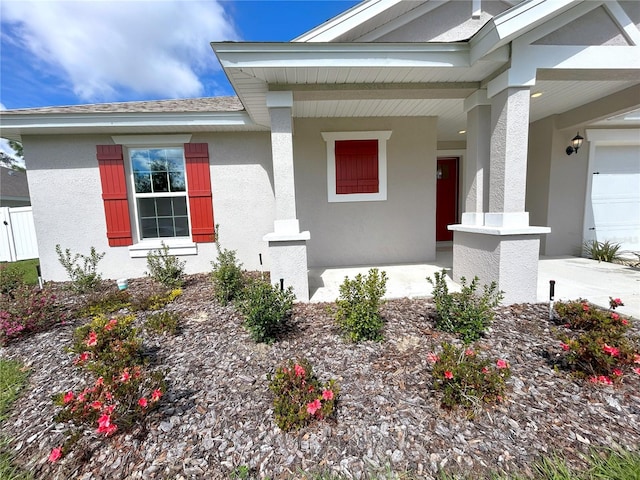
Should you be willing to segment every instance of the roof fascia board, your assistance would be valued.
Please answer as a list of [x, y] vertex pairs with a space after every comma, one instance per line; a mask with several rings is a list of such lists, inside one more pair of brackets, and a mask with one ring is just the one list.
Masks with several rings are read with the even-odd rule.
[[212, 47], [224, 68], [276, 68], [299, 67], [405, 67], [409, 66], [418, 67], [424, 66], [433, 67], [462, 67], [469, 66], [469, 45], [465, 43], [435, 43], [431, 44], [389, 43], [302, 44], [286, 43], [268, 44], [258, 43], [212, 43]]
[[622, 8], [617, 2], [605, 2], [604, 6], [612, 19], [618, 26], [627, 40], [633, 45], [640, 45], [640, 31]]
[[293, 39], [292, 42], [323, 42], [332, 41], [366, 21], [378, 15], [403, 0], [369, 0], [359, 4], [315, 28]]
[[474, 35], [469, 42], [471, 47], [470, 56], [471, 62], [474, 63], [495, 49], [508, 43], [521, 34], [530, 30], [538, 25], [547, 18], [552, 18], [575, 4], [575, 0], [555, 0], [551, 1], [543, 0], [525, 0], [525, 1], [493, 18]]
[[121, 114], [117, 113], [89, 114], [74, 113], [70, 114], [59, 113], [53, 114], [40, 113], [36, 114], [0, 114], [3, 133], [12, 129], [39, 128], [67, 128], [71, 129], [78, 127], [84, 128], [158, 126], [247, 126], [255, 125], [246, 112], [230, 112], [226, 113], [207, 113], [167, 114], [160, 115], [152, 114]]
[[432, 0], [424, 3], [404, 14], [360, 37], [358, 41], [364, 42], [373, 41], [385, 35], [406, 25], [412, 21], [436, 9], [449, 1], [450, 0]]

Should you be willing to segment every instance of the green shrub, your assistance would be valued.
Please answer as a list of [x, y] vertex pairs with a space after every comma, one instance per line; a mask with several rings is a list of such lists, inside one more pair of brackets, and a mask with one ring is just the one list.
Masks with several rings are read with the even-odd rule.
[[356, 275], [355, 280], [350, 280], [346, 277], [340, 288], [340, 296], [337, 302], [336, 322], [350, 340], [356, 342], [364, 340], [382, 341], [383, 337], [382, 330], [384, 325], [380, 312], [380, 308], [383, 302], [381, 298], [385, 295], [387, 277], [384, 271], [380, 273], [377, 268], [369, 269], [368, 276]]
[[482, 295], [477, 294], [479, 280], [476, 276], [468, 286], [465, 278], [461, 277], [461, 292], [449, 293], [446, 281], [446, 270], [434, 273], [435, 281], [428, 277], [427, 279], [434, 287], [432, 294], [436, 310], [436, 327], [441, 330], [453, 333], [458, 333], [463, 341], [467, 344], [479, 339], [495, 317], [494, 308], [498, 306], [503, 297], [503, 293], [497, 290], [497, 285], [494, 281], [489, 285], [484, 285]]
[[23, 278], [24, 276], [24, 271], [19, 266], [15, 266], [12, 264], [2, 264], [0, 267], [0, 295], [7, 295], [12, 296], [12, 292], [20, 286], [24, 284]]
[[178, 329], [178, 323], [179, 317], [177, 313], [164, 311], [151, 314], [146, 319], [144, 325], [145, 329], [159, 334], [163, 333], [167, 333], [171, 335], [175, 335]]
[[271, 343], [275, 341], [278, 334], [284, 327], [291, 312], [295, 298], [291, 287], [282, 291], [278, 286], [259, 281], [254, 281], [246, 288], [242, 300], [238, 302], [238, 306], [245, 318], [244, 325], [249, 331], [253, 340], [257, 342]]
[[442, 351], [439, 355], [431, 354], [429, 358], [433, 364], [434, 389], [442, 391], [442, 399], [441, 403], [444, 408], [452, 409], [459, 406], [467, 410], [468, 417], [472, 417], [482, 404], [504, 400], [505, 388], [505, 381], [510, 377], [510, 367], [505, 360], [499, 359], [495, 362], [481, 358], [471, 349], [459, 349], [445, 341], [442, 345]]
[[323, 385], [313, 373], [312, 367], [305, 358], [298, 361], [290, 360], [276, 370], [275, 375], [270, 376], [270, 389], [274, 395], [274, 415], [277, 426], [284, 431], [288, 431], [300, 428], [314, 420], [327, 418], [333, 413], [339, 394], [339, 388], [333, 379]]
[[180, 287], [184, 285], [184, 269], [186, 262], [180, 260], [174, 255], [169, 254], [169, 248], [166, 244], [162, 243], [160, 249], [152, 250], [147, 253], [147, 267], [149, 271], [145, 274], [168, 288]]
[[238, 262], [235, 250], [221, 249], [219, 242], [219, 225], [216, 225], [216, 239], [217, 261], [212, 262], [213, 270], [211, 276], [214, 287], [214, 296], [222, 305], [226, 305], [241, 297], [244, 286], [242, 268], [242, 264]]
[[176, 288], [169, 291], [149, 294], [144, 296], [136, 297], [132, 299], [131, 306], [132, 310], [137, 311], [154, 311], [159, 310], [175, 300], [177, 298], [182, 295], [182, 288]]
[[90, 295], [86, 302], [85, 307], [81, 309], [79, 313], [81, 316], [92, 317], [99, 315], [109, 314], [131, 306], [131, 296], [129, 292], [125, 290], [113, 290], [103, 294], [96, 294]]
[[608, 241], [602, 242], [598, 242], [597, 239], [583, 243], [583, 252], [590, 258], [595, 260], [607, 262], [613, 262], [619, 259], [618, 251], [621, 249], [621, 245], [617, 243], [612, 243]]
[[90, 255], [86, 256], [78, 253], [72, 256], [70, 249], [66, 249], [63, 253], [59, 243], [55, 248], [59, 261], [64, 268], [70, 278], [72, 290], [78, 293], [86, 293], [96, 288], [101, 283], [101, 276], [97, 271], [97, 266], [100, 260], [104, 257], [105, 253], [98, 254], [93, 246], [90, 249]]

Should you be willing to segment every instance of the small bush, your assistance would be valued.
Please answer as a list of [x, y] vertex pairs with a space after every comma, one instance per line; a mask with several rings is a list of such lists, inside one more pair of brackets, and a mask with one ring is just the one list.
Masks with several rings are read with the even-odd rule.
[[175, 335], [178, 329], [178, 324], [179, 316], [174, 312], [166, 312], [158, 312], [150, 315], [145, 319], [144, 328], [157, 334], [167, 333], [171, 335]]
[[149, 251], [147, 255], [147, 266], [149, 271], [145, 274], [168, 288], [180, 287], [184, 285], [184, 269], [186, 262], [180, 260], [174, 255], [169, 254], [169, 247], [162, 242], [161, 249]]
[[283, 291], [277, 286], [260, 281], [256, 281], [247, 286], [242, 300], [238, 302], [238, 306], [245, 318], [244, 325], [249, 331], [253, 340], [257, 342], [271, 343], [275, 341], [278, 334], [286, 324], [295, 300], [295, 296], [291, 287]]
[[70, 279], [72, 290], [78, 293], [86, 293], [95, 289], [101, 283], [101, 276], [97, 271], [97, 266], [100, 260], [104, 257], [105, 253], [98, 254], [93, 246], [90, 249], [90, 254], [88, 257], [78, 253], [72, 256], [70, 249], [66, 249], [63, 253], [59, 243], [55, 248], [59, 261], [66, 271]]
[[499, 359], [494, 363], [487, 359], [482, 359], [471, 349], [459, 349], [448, 343], [443, 343], [441, 355], [431, 354], [430, 358], [433, 364], [434, 387], [443, 393], [441, 404], [445, 408], [452, 409], [458, 406], [467, 409], [470, 417], [484, 404], [503, 400], [505, 392], [505, 381], [510, 377], [510, 367], [505, 360]]
[[217, 260], [212, 263], [213, 270], [211, 276], [214, 287], [214, 296], [222, 305], [226, 305], [241, 297], [244, 286], [242, 268], [242, 264], [238, 262], [235, 250], [221, 249], [219, 242], [219, 225], [216, 225], [216, 238]]
[[498, 306], [503, 297], [502, 292], [497, 290], [497, 285], [494, 281], [489, 285], [484, 286], [482, 295], [477, 294], [479, 280], [476, 276], [468, 286], [465, 278], [461, 277], [461, 292], [449, 293], [445, 279], [447, 271], [443, 270], [434, 274], [435, 280], [428, 277], [427, 279], [434, 287], [432, 294], [436, 310], [436, 327], [441, 330], [453, 333], [458, 333], [463, 341], [467, 344], [479, 339], [494, 319], [494, 308]]
[[574, 376], [588, 379], [591, 383], [609, 384], [616, 383], [622, 380], [625, 371], [633, 368], [634, 363], [640, 363], [637, 340], [626, 337], [631, 325], [630, 320], [618, 314], [613, 310], [623, 304], [621, 300], [610, 298], [610, 306], [611, 310], [607, 311], [592, 305], [581, 299], [567, 302], [556, 302], [555, 307], [559, 322], [563, 324], [567, 331], [557, 333], [557, 337], [561, 340], [560, 346], [563, 352], [560, 363], [571, 371]]
[[333, 413], [339, 394], [339, 388], [333, 379], [323, 385], [314, 375], [310, 364], [305, 358], [298, 361], [290, 360], [276, 370], [275, 374], [270, 379], [269, 389], [274, 393], [274, 415], [277, 426], [284, 431], [295, 430], [315, 420], [329, 417]]
[[364, 340], [382, 341], [383, 337], [382, 330], [384, 324], [380, 312], [380, 308], [383, 302], [381, 298], [385, 295], [387, 277], [385, 272], [380, 273], [374, 268], [369, 270], [367, 277], [357, 274], [354, 280], [350, 280], [346, 277], [340, 288], [340, 296], [337, 302], [336, 322], [350, 340], [356, 342]]
[[4, 344], [11, 340], [30, 333], [44, 330], [65, 320], [65, 316], [62, 312], [57, 302], [57, 298], [46, 286], [43, 290], [24, 284], [12, 291], [12, 297], [5, 295], [0, 296], [0, 344]]
[[166, 292], [156, 293], [152, 293], [146, 296], [137, 297], [132, 300], [131, 305], [132, 310], [137, 311], [154, 311], [159, 310], [175, 300], [177, 298], [182, 295], [182, 288], [176, 288]]
[[86, 302], [86, 306], [78, 313], [82, 316], [91, 317], [113, 313], [131, 306], [131, 296], [129, 292], [125, 290], [116, 290], [103, 294], [96, 294], [89, 297]]
[[23, 278], [24, 276], [24, 271], [19, 267], [8, 264], [0, 265], [0, 295], [7, 295], [12, 297], [12, 292], [19, 287], [24, 284]]
[[617, 243], [612, 243], [608, 241], [602, 242], [595, 240], [583, 243], [583, 250], [587, 257], [595, 260], [607, 262], [613, 262], [620, 259], [618, 252], [622, 246]]

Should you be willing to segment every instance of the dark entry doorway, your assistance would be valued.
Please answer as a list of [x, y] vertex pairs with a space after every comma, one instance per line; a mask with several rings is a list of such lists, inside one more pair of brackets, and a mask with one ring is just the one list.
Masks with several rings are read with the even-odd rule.
[[448, 230], [446, 226], [458, 223], [458, 169], [459, 157], [439, 157], [437, 160], [437, 186], [436, 209], [436, 241], [453, 241], [453, 232]]

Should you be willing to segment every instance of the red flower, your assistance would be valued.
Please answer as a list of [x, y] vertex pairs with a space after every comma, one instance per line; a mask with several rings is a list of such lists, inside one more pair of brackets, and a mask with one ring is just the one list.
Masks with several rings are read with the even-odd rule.
[[96, 380], [95, 385], [96, 386], [102, 386], [104, 384], [104, 380], [103, 377], [100, 377]]
[[508, 362], [502, 359], [498, 359], [496, 363], [496, 365], [498, 369], [502, 369], [509, 368]]
[[91, 331], [87, 339], [86, 344], [88, 346], [95, 346], [97, 343], [97, 335], [95, 332]]
[[439, 361], [439, 356], [436, 354], [431, 352], [427, 354], [427, 359], [430, 363], [434, 364]]
[[158, 389], [157, 389], [153, 391], [151, 395], [151, 401], [154, 402], [158, 401], [162, 395], [162, 391]]
[[605, 343], [604, 345], [603, 343], [603, 351], [608, 354], [615, 357], [619, 356], [619, 350], [615, 347], [610, 346]]
[[616, 376], [622, 376], [623, 374], [622, 370], [615, 368], [617, 369], [613, 369], [612, 374]]
[[317, 399], [307, 405], [307, 411], [310, 415], [314, 415], [320, 408], [321, 410], [321, 403], [319, 399]]
[[598, 377], [598, 381], [601, 383], [608, 385], [611, 385], [612, 383], [611, 379], [609, 377], [602, 375]]
[[633, 370], [636, 374], [640, 375], [640, 368], [633, 368]]
[[611, 317], [613, 320], [617, 320], [619, 319], [619, 315], [617, 313], [613, 313], [612, 312]]
[[117, 426], [111, 423], [110, 414], [103, 414], [98, 420], [98, 425], [97, 433], [103, 433], [107, 436], [113, 433], [117, 430]]
[[103, 406], [102, 402], [98, 401], [94, 401], [91, 405], [92, 408], [97, 410], [101, 410]]
[[447, 371], [444, 372], [444, 374], [445, 378], [449, 379], [453, 379], [453, 374], [452, 372], [447, 370]]
[[52, 463], [57, 461], [58, 460], [62, 457], [62, 449], [61, 447], [57, 447], [53, 449], [52, 450], [48, 458], [48, 461], [52, 462]]
[[83, 392], [77, 395], [77, 401], [82, 402], [86, 401], [85, 400], [85, 393]]
[[483, 374], [487, 374], [489, 373], [489, 369], [485, 366], [486, 367], [483, 367], [481, 371]]
[[300, 376], [300, 377], [305, 375], [305, 371], [303, 367], [297, 364], [295, 364], [294, 368], [295, 374], [296, 376]]
[[465, 350], [465, 355], [467, 356], [471, 356], [475, 355], [475, 352], [471, 349], [470, 348]]
[[634, 359], [633, 363], [640, 363], [640, 354], [635, 353], [634, 355]]
[[130, 378], [130, 375], [128, 371], [128, 368], [125, 368], [121, 375], [120, 380], [122, 383], [126, 383]]
[[72, 391], [69, 391], [64, 395], [63, 400], [64, 404], [66, 404], [72, 402], [74, 398], [74, 395]]
[[141, 397], [138, 402], [138, 405], [143, 408], [146, 408], [148, 404], [147, 400], [145, 397]]
[[561, 342], [560, 345], [562, 349], [566, 351], [570, 350], [570, 346], [568, 344], [564, 343]]
[[105, 326], [105, 330], [110, 331], [117, 326], [118, 321], [114, 318], [115, 319], [111, 319]]
[[621, 323], [626, 326], [630, 324], [629, 323], [626, 319], [622, 318], [624, 319], [621, 319]]
[[110, 401], [114, 398], [113, 397], [111, 393], [107, 391], [106, 393], [105, 391], [105, 398]]
[[105, 407], [102, 412], [106, 415], [111, 415], [115, 409], [115, 405], [111, 405], [106, 407]]
[[323, 390], [322, 394], [322, 398], [325, 400], [331, 400], [334, 398], [334, 394], [332, 390]]
[[582, 307], [583, 311], [587, 312], [589, 311], [589, 307], [587, 303], [582, 303]]

